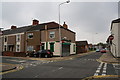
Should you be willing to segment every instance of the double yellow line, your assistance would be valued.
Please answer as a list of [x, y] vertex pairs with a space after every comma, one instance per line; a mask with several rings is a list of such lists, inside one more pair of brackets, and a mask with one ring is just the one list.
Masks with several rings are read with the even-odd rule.
[[81, 80], [90, 80], [102, 78], [104, 79], [105, 78], [119, 78], [120, 76], [120, 75], [97, 75], [99, 76], [95, 76], [87, 77]]
[[8, 73], [17, 71], [22, 69], [25, 68], [21, 65], [18, 66], [14, 64], [2, 63], [0, 63], [0, 64], [4, 65], [8, 65], [17, 66], [17, 68], [15, 69], [3, 72], [0, 72], [0, 76], [1, 75]]

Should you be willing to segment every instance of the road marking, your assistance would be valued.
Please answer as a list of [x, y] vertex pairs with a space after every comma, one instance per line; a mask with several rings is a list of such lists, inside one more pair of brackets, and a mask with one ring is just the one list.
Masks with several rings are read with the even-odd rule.
[[107, 63], [105, 63], [105, 66], [104, 64], [102, 75], [106, 75]]
[[103, 64], [103, 62], [101, 62], [94, 75], [94, 76], [98, 76], [98, 74], [99, 74]]
[[18, 62], [22, 63], [20, 62], [26, 62], [26, 60], [22, 60], [20, 61], [16, 60], [6, 59], [8, 61]]
[[59, 70], [63, 68], [64, 67], [61, 67], [57, 69], [59, 69]]

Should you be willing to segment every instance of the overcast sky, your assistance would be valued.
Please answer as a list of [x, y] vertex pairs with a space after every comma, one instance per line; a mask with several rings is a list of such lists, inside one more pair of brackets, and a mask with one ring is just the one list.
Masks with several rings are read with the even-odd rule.
[[[116, 2], [95, 2], [96, 1], [89, 2], [85, 1], [87, 2], [72, 1], [68, 4], [63, 4], [61, 7], [61, 25], [65, 21], [68, 26], [69, 29], [74, 31], [75, 33], [76, 31], [76, 40], [86, 40], [90, 43], [96, 43], [101, 42], [105, 43], [108, 36], [109, 36], [110, 32], [111, 21], [118, 18], [118, 4], [117, 0], [116, 1]], [[6, 2], [8, 1], [0, 3], [0, 8], [2, 8], [2, 17], [0, 17], [0, 20], [2, 24], [1, 26], [5, 29], [9, 29], [11, 25], [15, 25], [19, 27], [21, 27], [27, 25], [31, 25], [33, 19], [37, 19], [41, 22], [39, 23], [44, 23], [54, 21], [58, 23], [58, 5], [62, 2], [57, 2], [52, 0], [51, 2], [44, 1], [40, 2]], [[62, 0], [63, 2], [67, 0]]]

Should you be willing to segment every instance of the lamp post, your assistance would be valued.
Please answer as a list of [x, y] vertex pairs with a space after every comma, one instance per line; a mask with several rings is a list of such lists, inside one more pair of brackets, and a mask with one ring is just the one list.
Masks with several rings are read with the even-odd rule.
[[60, 58], [62, 55], [62, 49], [61, 36], [61, 31], [60, 26], [61, 28], [60, 23], [60, 6], [63, 4], [71, 2], [68, 0], [68, 1], [61, 3], [60, 2], [58, 9], [59, 7], [58, 11], [59, 9], [59, 35], [60, 47]]

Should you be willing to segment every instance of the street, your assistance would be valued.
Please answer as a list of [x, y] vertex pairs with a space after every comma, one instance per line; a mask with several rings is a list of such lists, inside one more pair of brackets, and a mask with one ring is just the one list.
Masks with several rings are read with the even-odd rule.
[[59, 61], [45, 61], [29, 60], [13, 58], [3, 57], [3, 63], [18, 64], [22, 65], [24, 67], [23, 69], [18, 71], [5, 74], [2, 75], [3, 78], [84, 78], [92, 76], [105, 75], [118, 75], [119, 72], [118, 71], [115, 64], [114, 65], [100, 62], [97, 61], [97, 59], [99, 59], [103, 53], [97, 52], [93, 52], [92, 54], [88, 55], [81, 56], [81, 57], [69, 60]]

